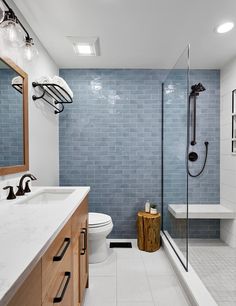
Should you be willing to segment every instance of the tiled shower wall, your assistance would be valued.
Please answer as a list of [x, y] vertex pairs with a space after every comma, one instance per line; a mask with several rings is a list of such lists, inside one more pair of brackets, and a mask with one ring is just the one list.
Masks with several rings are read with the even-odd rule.
[[[232, 91], [236, 89], [236, 58], [222, 69], [221, 78], [221, 148], [220, 152], [221, 158], [221, 177], [220, 181], [221, 185], [221, 203], [236, 213], [236, 156], [231, 153], [232, 122]], [[221, 220], [221, 239], [231, 246], [236, 248], [236, 218], [231, 220]]]
[[[206, 90], [197, 97], [197, 115], [196, 146], [190, 146], [190, 151], [194, 151], [198, 153], [198, 161], [189, 163], [190, 172], [195, 175], [200, 171], [204, 163], [206, 151], [204, 142], [209, 141], [209, 149], [206, 167], [201, 175], [197, 178], [189, 177], [187, 183], [186, 167], [187, 121], [187, 102], [188, 97], [187, 86], [187, 71], [184, 69], [176, 69], [170, 71], [165, 81], [164, 92], [164, 158], [163, 162], [164, 174], [164, 230], [168, 230], [173, 238], [182, 238], [186, 237], [186, 224], [185, 219], [176, 219], [172, 217], [168, 211], [168, 204], [185, 204], [187, 217], [187, 195], [189, 204], [219, 204], [219, 163], [219, 114], [220, 110], [219, 99], [219, 71], [208, 70], [192, 70], [190, 74], [190, 86], [200, 82], [205, 86]], [[220, 234], [220, 224], [219, 220], [197, 220], [193, 219], [189, 221], [189, 236], [192, 238], [219, 238]], [[190, 130], [190, 137], [192, 137], [192, 127]]]
[[[136, 233], [135, 223], [137, 211], [143, 208], [146, 200], [160, 204], [161, 198], [161, 84], [165, 71], [161, 70], [96, 70], [62, 69], [60, 74], [68, 83], [74, 93], [74, 102], [66, 106], [64, 111], [60, 115], [60, 185], [91, 185], [90, 200], [90, 211], [101, 212], [111, 215], [114, 223], [112, 237], [125, 238], [135, 237]], [[208, 112], [207, 123], [203, 122], [202, 130], [210, 128], [209, 135], [214, 142], [219, 142], [219, 122], [212, 116], [211, 109], [213, 102], [219, 105], [219, 72], [212, 70], [196, 71], [196, 78], [199, 82], [204, 77], [206, 87], [210, 88], [203, 105], [202, 114]], [[207, 166], [207, 172], [209, 176], [205, 176], [204, 183], [200, 177], [194, 184], [198, 191], [194, 193], [197, 198], [196, 202], [214, 202], [219, 201], [219, 181], [218, 172], [213, 169], [220, 169], [217, 151]], [[175, 120], [173, 116], [173, 130]], [[207, 232], [207, 226], [203, 231]]]

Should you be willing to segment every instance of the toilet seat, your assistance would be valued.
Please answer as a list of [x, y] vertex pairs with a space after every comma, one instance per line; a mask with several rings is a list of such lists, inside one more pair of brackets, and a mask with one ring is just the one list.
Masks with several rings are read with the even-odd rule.
[[112, 223], [112, 220], [110, 216], [105, 214], [99, 213], [89, 213], [89, 217], [88, 226], [90, 228], [98, 228], [106, 226]]

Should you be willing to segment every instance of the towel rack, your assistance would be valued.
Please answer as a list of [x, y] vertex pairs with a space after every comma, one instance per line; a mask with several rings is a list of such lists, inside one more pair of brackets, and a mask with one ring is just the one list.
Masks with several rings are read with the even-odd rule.
[[23, 90], [23, 85], [21, 84], [12, 84], [12, 87], [22, 94]]
[[41, 83], [33, 82], [32, 85], [34, 88], [38, 88], [37, 87], [41, 89], [42, 93], [40, 96], [33, 95], [32, 98], [34, 101], [40, 99], [42, 99], [49, 104], [55, 109], [54, 113], [57, 114], [61, 113], [64, 109], [64, 104], [71, 103], [73, 102], [73, 100], [69, 93], [62, 87], [60, 85], [53, 83]]

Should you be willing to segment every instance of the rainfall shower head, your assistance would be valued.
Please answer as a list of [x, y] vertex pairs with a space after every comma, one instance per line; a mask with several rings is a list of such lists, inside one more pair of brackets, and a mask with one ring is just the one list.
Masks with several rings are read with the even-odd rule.
[[200, 83], [198, 84], [192, 85], [191, 88], [192, 92], [191, 90], [190, 96], [198, 96], [200, 92], [204, 91], [206, 90], [204, 86]]

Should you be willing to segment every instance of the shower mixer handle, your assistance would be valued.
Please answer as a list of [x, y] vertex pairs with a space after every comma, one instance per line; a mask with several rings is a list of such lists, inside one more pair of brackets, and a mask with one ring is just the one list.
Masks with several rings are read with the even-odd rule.
[[[189, 175], [190, 176], [195, 178], [202, 174], [202, 173], [204, 170], [206, 165], [208, 154], [208, 148], [209, 142], [207, 141], [204, 142], [205, 146], [205, 156], [203, 165], [199, 173], [195, 174], [192, 174], [189, 169], [188, 160], [187, 162], [187, 171]], [[195, 152], [192, 152], [188, 153], [188, 159], [189, 161], [194, 162], [198, 159], [198, 154]]]

